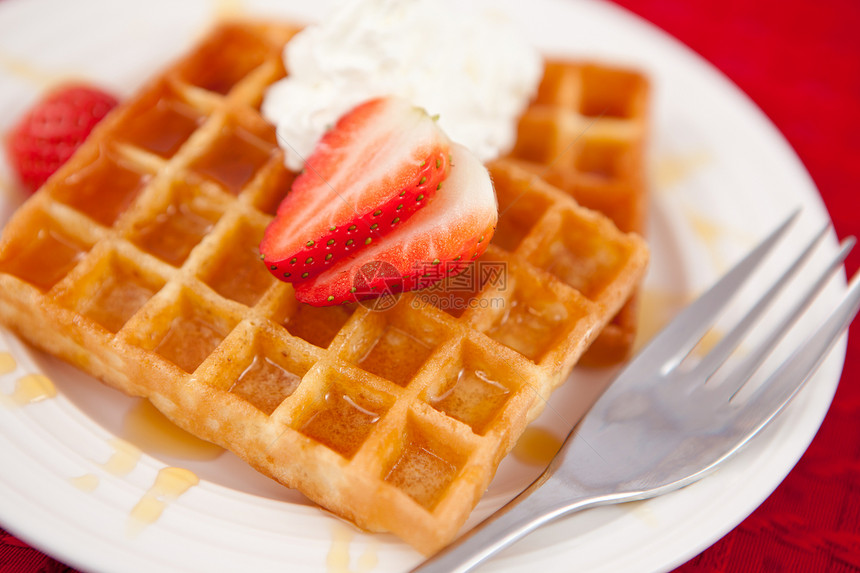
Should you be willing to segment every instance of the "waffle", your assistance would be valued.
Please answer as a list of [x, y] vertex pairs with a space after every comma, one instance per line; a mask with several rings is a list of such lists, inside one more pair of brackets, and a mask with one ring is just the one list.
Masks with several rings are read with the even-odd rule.
[[[632, 70], [600, 64], [548, 61], [537, 97], [519, 120], [517, 141], [509, 157], [572, 196], [583, 206], [600, 211], [610, 217], [621, 231], [645, 235], [648, 197], [645, 177], [646, 147], [649, 124], [649, 83], [645, 77]], [[618, 363], [629, 357], [636, 335], [636, 294], [635, 292], [582, 358], [581, 365], [604, 366]]]
[[425, 291], [403, 294], [385, 311], [355, 304], [315, 308], [297, 303], [291, 285], [273, 279], [258, 258], [257, 244], [294, 175], [287, 171], [272, 128], [257, 112], [265, 87], [285, 74], [279, 56], [294, 27], [236, 23], [219, 25], [200, 45], [110, 114], [62, 169], [13, 216], [0, 239], [0, 320], [21, 337], [128, 394], [145, 397], [180, 427], [230, 450], [261, 471], [365, 529], [390, 531], [427, 554], [453, 539], [528, 421], [540, 412], [550, 391], [564, 380], [578, 358], [625, 301], [643, 274], [648, 251], [639, 237], [620, 232], [608, 218], [579, 206], [571, 197], [508, 160], [490, 166], [503, 214], [489, 251], [465, 272]]

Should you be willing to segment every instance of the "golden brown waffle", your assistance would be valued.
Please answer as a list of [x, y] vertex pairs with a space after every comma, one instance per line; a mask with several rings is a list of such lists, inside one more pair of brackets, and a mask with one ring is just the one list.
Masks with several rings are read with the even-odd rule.
[[[622, 231], [644, 235], [648, 200], [645, 170], [647, 137], [649, 132], [649, 83], [644, 76], [632, 70], [591, 63], [549, 61], [546, 66], [537, 96], [519, 121], [517, 142], [509, 157], [574, 197], [583, 206], [600, 211], [610, 217]], [[629, 357], [636, 334], [636, 294], [634, 294], [583, 357], [582, 364], [600, 366], [617, 363]]]
[[357, 305], [317, 308], [296, 303], [291, 286], [273, 279], [258, 258], [256, 245], [291, 180], [272, 129], [256, 111], [266, 86], [284, 74], [280, 61], [281, 48], [294, 31], [291, 27], [234, 24], [221, 26], [196, 49], [109, 116], [67, 164], [15, 214], [0, 240], [0, 320], [25, 339], [131, 395], [145, 396], [178, 426], [237, 453], [253, 466], [366, 529], [392, 531], [423, 552], [432, 552], [452, 539], [488, 485], [500, 461], [595, 336], [623, 304], [642, 275], [648, 254], [641, 238], [619, 232], [608, 218], [579, 206], [569, 196], [509, 162], [497, 162], [491, 169], [504, 215], [479, 273], [452, 278], [444, 286], [470, 307], [446, 309], [434, 289], [402, 295], [393, 308], [379, 312]]

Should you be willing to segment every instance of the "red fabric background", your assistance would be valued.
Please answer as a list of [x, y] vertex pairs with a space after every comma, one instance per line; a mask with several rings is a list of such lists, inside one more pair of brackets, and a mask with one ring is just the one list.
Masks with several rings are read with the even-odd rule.
[[[860, 209], [856, 200], [860, 175], [860, 3], [855, 0], [700, 0], [691, 2], [664, 0], [614, 0], [678, 38], [716, 66], [750, 96], [783, 133], [803, 161], [820, 191], [840, 238], [860, 234]], [[831, 409], [812, 445], [783, 483], [749, 518], [709, 549], [677, 569], [676, 573], [757, 572], [860, 572], [860, 378], [860, 321], [856, 321], [849, 334], [849, 348], [842, 379]], [[857, 271], [860, 253], [853, 253], [846, 264], [850, 274]]]
[[[680, 39], [724, 72], [759, 105], [785, 135], [810, 172], [831, 215], [838, 236], [860, 235], [860, 212], [855, 199], [860, 181], [860, 4], [855, 0], [695, 0], [614, 0]], [[679, 573], [751, 571], [808, 572], [830, 571], [842, 573], [860, 571], [860, 379], [860, 321], [852, 327], [844, 373], [833, 406], [811, 447], [780, 487], [750, 517], [713, 546], [678, 569]], [[64, 572], [71, 570], [0, 529], [0, 573]], [[849, 256], [847, 266], [850, 273], [857, 271], [860, 253]]]

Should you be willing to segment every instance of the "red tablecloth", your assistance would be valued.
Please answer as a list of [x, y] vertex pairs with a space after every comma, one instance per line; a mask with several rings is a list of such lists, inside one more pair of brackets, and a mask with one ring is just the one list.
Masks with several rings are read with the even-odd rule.
[[[860, 235], [860, 209], [857, 202], [860, 180], [860, 4], [857, 0], [713, 0], [688, 2], [663, 0], [615, 0], [620, 4], [666, 30], [718, 67], [760, 106], [787, 138], [805, 164], [818, 187], [831, 216], [838, 236]], [[759, 509], [716, 544], [678, 569], [680, 573], [721, 572], [725, 571], [838, 572], [860, 571], [860, 321], [856, 321], [849, 333], [849, 346], [842, 379], [832, 406], [815, 440], [792, 472]], [[860, 255], [855, 252], [846, 262], [849, 273], [857, 271]]]
[[[860, 190], [860, 3], [856, 0], [695, 0], [616, 0], [619, 4], [646, 18], [689, 45], [737, 83], [779, 127], [805, 164], [821, 192], [839, 237], [860, 234], [860, 213], [855, 198]], [[860, 379], [860, 321], [852, 327], [843, 377], [830, 411], [815, 441], [789, 476], [755, 513], [713, 546], [678, 569], [681, 573], [744, 571], [815, 572], [824, 571], [845, 572], [860, 571]], [[0, 529], [0, 573], [63, 572], [69, 569]], [[853, 274], [860, 262], [860, 252], [848, 257], [847, 268]]]

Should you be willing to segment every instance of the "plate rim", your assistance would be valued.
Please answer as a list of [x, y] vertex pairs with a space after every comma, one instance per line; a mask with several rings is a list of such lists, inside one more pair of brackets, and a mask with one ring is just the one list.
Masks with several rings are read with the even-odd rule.
[[[826, 216], [826, 209], [814, 183], [797, 155], [776, 127], [755, 104], [751, 99], [714, 66], [679, 41], [640, 17], [617, 5], [590, 0], [581, 3], [597, 10], [607, 10], [639, 27], [653, 39], [666, 43], [683, 58], [695, 63], [700, 72], [710, 76], [710, 80], [722, 84], [720, 90], [733, 98], [733, 104], [743, 107], [743, 114], [753, 119], [760, 134], [768, 139], [770, 144], [792, 164], [792, 168], [806, 180], [800, 183], [814, 192], [808, 199], [818, 202], [818, 206]], [[92, 569], [93, 563], [80, 561], [75, 549], [57, 541], [66, 540], [63, 536], [45, 540], [43, 535], [35, 531], [36, 527], [44, 531], [44, 523], [32, 523], [30, 527], [20, 526], [20, 519], [7, 519], [8, 514], [5, 507], [0, 513], [0, 521], [5, 529], [36, 547], [44, 547], [47, 553], [71, 565], [84, 569]], [[830, 396], [825, 400], [819, 399], [820, 403], [830, 404], [841, 377], [847, 345], [847, 338], [843, 336], [822, 367], [838, 371], [834, 381], [828, 387]], [[773, 476], [773, 490], [791, 470], [805, 451], [827, 413], [827, 407], [818, 406], [815, 427], [793, 461], [780, 476]], [[721, 537], [743, 519], [722, 530], [713, 533], [711, 541], [690, 549], [683, 555], [670, 562], [666, 562], [664, 566], [674, 566], [685, 561]], [[577, 9], [575, 4], [558, 0], [543, 0], [547, 4], [556, 4], [567, 9]], [[766, 495], [743, 516], [749, 515], [768, 496]], [[503, 566], [510, 561], [503, 558], [497, 563]], [[110, 565], [106, 562], [96, 564], [97, 568]], [[0, 335], [13, 336], [4, 330]], [[7, 486], [0, 479], [0, 488]], [[841, 282], [845, 284], [843, 271]], [[0, 203], [5, 199], [0, 195]]]

